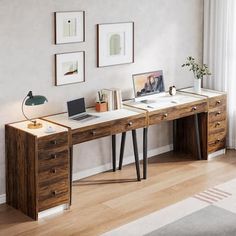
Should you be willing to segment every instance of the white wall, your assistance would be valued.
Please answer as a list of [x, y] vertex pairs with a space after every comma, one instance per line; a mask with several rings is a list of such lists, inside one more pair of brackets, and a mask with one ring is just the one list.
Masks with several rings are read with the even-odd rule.
[[[96, 90], [106, 87], [117, 87], [122, 89], [124, 98], [129, 98], [133, 97], [131, 74], [160, 69], [164, 69], [166, 87], [176, 84], [178, 88], [192, 84], [191, 75], [180, 67], [188, 55], [193, 55], [198, 58], [202, 58], [202, 34], [203, 0], [77, 0], [0, 0], [0, 139], [0, 195], [5, 191], [4, 124], [23, 119], [20, 103], [30, 89], [36, 94], [43, 94], [49, 99], [49, 104], [34, 109], [34, 112], [28, 109], [28, 114], [36, 116], [66, 111], [66, 101], [79, 97], [84, 96], [88, 105], [93, 104]], [[124, 22], [127, 21], [135, 21], [135, 63], [126, 65], [115, 66], [104, 68], [96, 68], [96, 23]], [[54, 24], [53, 13], [57, 11], [69, 11], [86, 10], [86, 42], [62, 45], [54, 45]], [[86, 82], [82, 83], [58, 87], [54, 87], [54, 54], [65, 52], [82, 51], [86, 51]], [[92, 168], [110, 162], [110, 138], [103, 139], [79, 145], [74, 149], [74, 172]], [[150, 129], [149, 136], [149, 148], [153, 149], [171, 143], [171, 129], [169, 125], [164, 124]], [[128, 136], [125, 156], [132, 155], [131, 140]], [[141, 136], [139, 131], [139, 141], [141, 145]]]

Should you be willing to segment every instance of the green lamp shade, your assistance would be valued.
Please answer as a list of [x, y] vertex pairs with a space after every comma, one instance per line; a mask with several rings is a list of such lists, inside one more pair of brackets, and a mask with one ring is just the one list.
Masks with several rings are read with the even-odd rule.
[[30, 106], [40, 105], [45, 103], [48, 102], [47, 98], [43, 96], [39, 95], [35, 95], [30, 96], [25, 102], [25, 105]]

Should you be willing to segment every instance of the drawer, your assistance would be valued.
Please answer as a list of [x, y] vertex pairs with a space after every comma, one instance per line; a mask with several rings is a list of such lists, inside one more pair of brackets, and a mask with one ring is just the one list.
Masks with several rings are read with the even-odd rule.
[[145, 127], [146, 125], [146, 116], [142, 116], [144, 117], [136, 118], [127, 118], [126, 120], [122, 119], [123, 120], [118, 120], [112, 124], [111, 133], [114, 134], [125, 132], [127, 131], [136, 129]]
[[163, 110], [156, 112], [151, 112], [149, 120], [149, 124], [152, 125], [152, 124], [156, 124], [165, 120], [168, 121], [168, 120], [172, 120], [184, 117], [193, 115], [199, 113], [208, 111], [207, 110], [207, 102], [200, 102], [202, 103], [184, 105], [173, 107]]
[[222, 106], [226, 106], [226, 95], [221, 95], [216, 97], [210, 98], [209, 99], [209, 107], [210, 111], [212, 109], [217, 109], [217, 108]]
[[226, 106], [222, 106], [220, 107], [216, 108], [218, 109], [214, 109], [214, 111], [210, 111], [209, 114], [209, 122], [218, 121], [225, 120], [226, 118]]
[[69, 183], [68, 179], [63, 179], [65, 180], [48, 185], [43, 186], [45, 187], [39, 187], [39, 196], [38, 200], [39, 206], [39, 211], [42, 211], [62, 204], [69, 203]]
[[99, 138], [111, 135], [111, 126], [110, 124], [106, 124], [106, 125], [95, 126], [85, 129], [77, 131], [72, 131], [72, 138], [73, 144], [76, 144], [88, 141]]
[[67, 161], [67, 163], [61, 166], [48, 167], [47, 169], [39, 170], [38, 179], [39, 186], [43, 186], [44, 184], [48, 184], [48, 182], [54, 182], [59, 181], [62, 179], [69, 178], [69, 164]]
[[217, 121], [211, 122], [209, 124], [209, 131], [208, 129], [209, 135], [216, 133], [225, 132], [226, 132], [226, 126], [227, 128], [226, 120], [219, 120], [221, 121]]
[[220, 142], [221, 140], [226, 139], [226, 130], [223, 131], [223, 132], [212, 134], [210, 134], [208, 140], [208, 144], [216, 144]]
[[43, 137], [39, 139], [38, 144], [38, 149], [41, 150], [45, 150], [54, 149], [59, 147], [68, 146], [68, 132], [61, 132], [63, 133], [59, 133]]
[[40, 172], [52, 167], [64, 165], [69, 163], [69, 149], [64, 147], [63, 148], [57, 149], [55, 150], [57, 151], [52, 150], [48, 151], [39, 151], [38, 164], [39, 173]]
[[224, 149], [226, 146], [226, 137], [221, 137], [221, 139], [218, 139], [214, 141], [208, 143], [208, 152], [210, 153], [215, 152], [219, 150]]

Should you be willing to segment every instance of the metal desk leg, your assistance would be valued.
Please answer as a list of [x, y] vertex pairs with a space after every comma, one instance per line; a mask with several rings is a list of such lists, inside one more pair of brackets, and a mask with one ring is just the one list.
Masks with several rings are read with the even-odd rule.
[[199, 129], [198, 120], [198, 116], [196, 113], [194, 116], [195, 129], [196, 137], [197, 146], [198, 158], [199, 160], [203, 159], [201, 157], [201, 147], [200, 140]]
[[133, 147], [134, 149], [135, 162], [136, 166], [137, 178], [138, 181], [141, 181], [140, 174], [139, 158], [138, 152], [137, 139], [136, 130], [132, 130]]
[[143, 179], [146, 179], [147, 177], [147, 167], [148, 163], [147, 156], [147, 140], [148, 128], [144, 128], [143, 131]]
[[122, 133], [121, 144], [120, 151], [119, 166], [119, 170], [123, 169], [122, 168], [123, 160], [124, 152], [125, 144], [126, 136], [126, 132], [124, 132]]
[[116, 135], [112, 135], [112, 158], [113, 168], [113, 172], [117, 171], [116, 170]]
[[72, 179], [73, 175], [73, 147], [70, 147], [70, 198], [69, 205], [73, 204], [72, 203], [72, 187], [73, 177]]

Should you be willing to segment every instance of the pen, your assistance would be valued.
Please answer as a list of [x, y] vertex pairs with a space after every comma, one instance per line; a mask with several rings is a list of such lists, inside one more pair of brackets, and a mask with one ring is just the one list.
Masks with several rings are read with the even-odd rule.
[[155, 108], [155, 107], [148, 105], [147, 104], [147, 108]]

